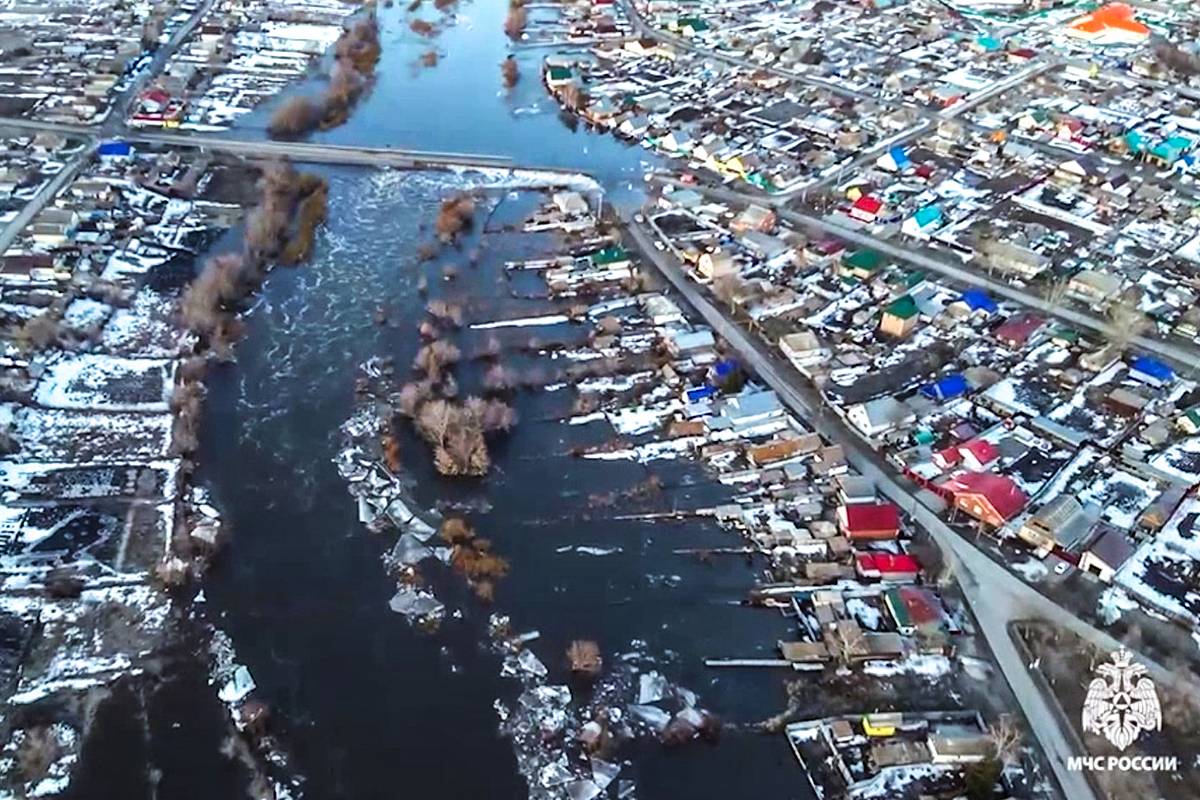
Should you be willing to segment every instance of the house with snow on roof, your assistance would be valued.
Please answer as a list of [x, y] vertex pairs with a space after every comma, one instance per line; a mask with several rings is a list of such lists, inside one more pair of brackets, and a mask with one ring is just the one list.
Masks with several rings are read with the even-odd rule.
[[1057, 548], [1072, 550], [1089, 536], [1099, 519], [1101, 511], [1094, 506], [1081, 504], [1073, 495], [1061, 495], [1042, 506], [1036, 513], [1028, 517], [1018, 531], [1018, 536], [1035, 549], [1036, 554], [1043, 558]]
[[1001, 454], [999, 448], [991, 442], [982, 438], [974, 438], [962, 444], [958, 448], [961, 455], [961, 463], [965, 468], [974, 472], [982, 472], [999, 459]]
[[912, 166], [912, 162], [907, 155], [902, 145], [896, 145], [891, 148], [883, 155], [876, 160], [876, 164], [879, 168], [889, 172], [901, 172]]
[[916, 414], [909, 406], [890, 396], [883, 396], [850, 407], [846, 413], [848, 421], [867, 437], [873, 438], [910, 425], [916, 421]]

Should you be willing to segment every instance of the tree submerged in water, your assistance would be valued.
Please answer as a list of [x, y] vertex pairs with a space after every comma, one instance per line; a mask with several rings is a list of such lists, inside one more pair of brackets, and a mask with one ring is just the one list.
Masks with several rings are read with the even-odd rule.
[[593, 680], [601, 673], [603, 665], [603, 660], [599, 646], [594, 640], [574, 640], [569, 645], [566, 652], [567, 663], [572, 673], [580, 677]]
[[369, 85], [381, 52], [377, 19], [373, 14], [344, 30], [335, 44], [335, 62], [327, 88], [320, 95], [292, 97], [280, 106], [268, 125], [268, 133], [274, 137], [295, 137], [319, 128], [326, 129], [342, 124], [349, 116], [352, 107]]

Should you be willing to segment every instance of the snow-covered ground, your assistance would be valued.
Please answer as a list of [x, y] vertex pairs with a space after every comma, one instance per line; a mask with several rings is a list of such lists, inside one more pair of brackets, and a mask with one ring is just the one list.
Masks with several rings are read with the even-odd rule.
[[167, 412], [176, 364], [175, 360], [118, 357], [100, 354], [85, 354], [64, 355], [48, 364], [37, 385], [34, 395], [35, 402], [47, 408], [104, 411], [150, 412]]
[[1142, 545], [1116, 575], [1115, 583], [1149, 609], [1195, 624], [1200, 617], [1200, 589], [1193, 578], [1200, 569], [1200, 499], [1193, 495], [1183, 502], [1164, 528], [1150, 541]]

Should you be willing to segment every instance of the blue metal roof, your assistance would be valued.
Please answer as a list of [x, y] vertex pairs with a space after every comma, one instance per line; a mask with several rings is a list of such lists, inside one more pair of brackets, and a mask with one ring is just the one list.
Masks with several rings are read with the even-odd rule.
[[962, 293], [960, 300], [963, 302], [973, 311], [983, 310], [992, 313], [998, 310], [998, 305], [983, 289], [968, 289]]
[[101, 156], [127, 156], [131, 154], [133, 149], [130, 143], [122, 141], [107, 141], [99, 144], [97, 148], [97, 154]]
[[1134, 358], [1131, 363], [1131, 367], [1135, 371], [1143, 374], [1159, 381], [1165, 382], [1173, 380], [1175, 375], [1172, 369], [1164, 363], [1149, 356], [1139, 355]]

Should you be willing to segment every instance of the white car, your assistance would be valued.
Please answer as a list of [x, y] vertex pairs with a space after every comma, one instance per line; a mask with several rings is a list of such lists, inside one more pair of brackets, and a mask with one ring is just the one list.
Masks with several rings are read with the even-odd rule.
[[1065, 575], [1069, 570], [1071, 566], [1068, 562], [1064, 561], [1060, 561], [1055, 565], [1054, 570], [1055, 574], [1060, 575]]

